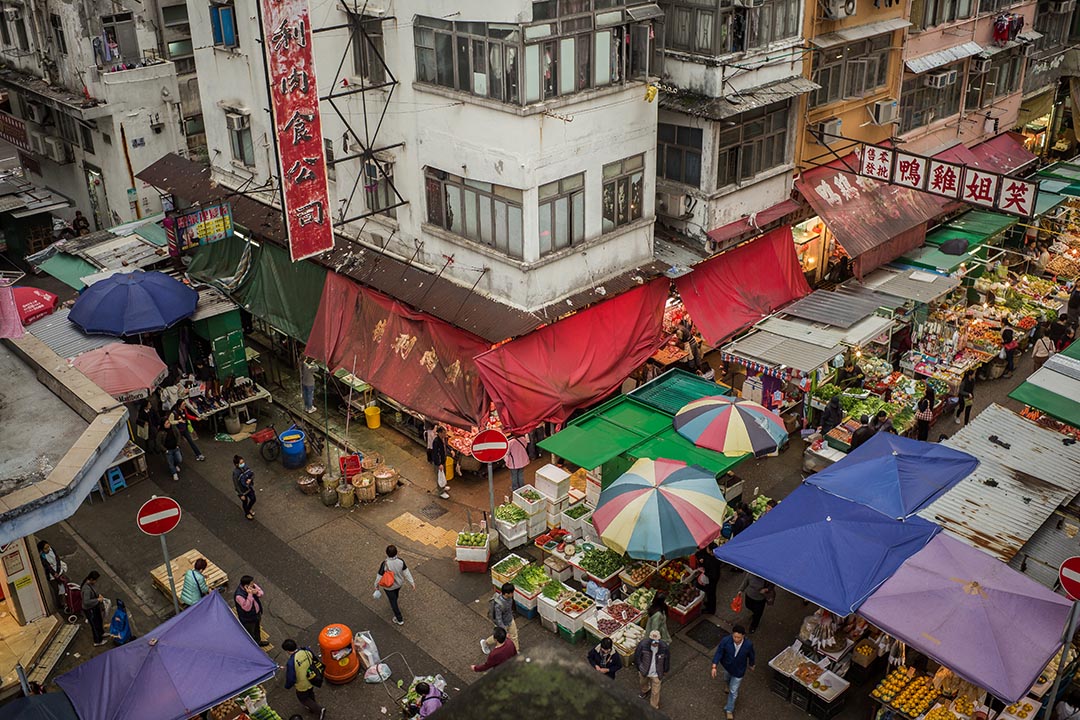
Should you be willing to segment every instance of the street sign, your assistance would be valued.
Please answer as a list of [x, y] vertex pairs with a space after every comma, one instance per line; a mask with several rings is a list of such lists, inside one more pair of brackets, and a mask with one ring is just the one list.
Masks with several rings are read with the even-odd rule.
[[1061, 565], [1059, 571], [1059, 580], [1062, 587], [1070, 598], [1075, 600], [1080, 598], [1080, 556], [1075, 556], [1065, 560]]
[[508, 439], [501, 431], [494, 429], [487, 429], [476, 435], [472, 442], [471, 453], [475, 459], [481, 462], [492, 463], [502, 460], [508, 452]]
[[181, 519], [181, 509], [178, 503], [171, 498], [155, 496], [143, 504], [137, 514], [137, 524], [140, 530], [146, 534], [154, 536], [164, 535], [176, 527]]

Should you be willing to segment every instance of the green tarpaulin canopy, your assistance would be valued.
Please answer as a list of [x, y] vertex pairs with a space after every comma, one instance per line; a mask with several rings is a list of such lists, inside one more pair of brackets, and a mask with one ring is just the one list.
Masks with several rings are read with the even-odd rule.
[[100, 269], [81, 258], [61, 252], [54, 255], [39, 265], [39, 269], [78, 291], [85, 288], [81, 278], [100, 272]]
[[[1009, 397], [1038, 410], [1060, 421], [1076, 427], [1080, 427], [1080, 380], [1075, 375], [1059, 372], [1053, 368], [1054, 363], [1049, 363], [1034, 373], [1023, 383], [1008, 395]], [[1071, 364], [1080, 363], [1080, 340], [1073, 343], [1059, 354]]]
[[1018, 217], [978, 210], [967, 213], [949, 222], [948, 227], [970, 233], [981, 237], [983, 242], [1001, 233], [1018, 222]]
[[943, 252], [932, 244], [912, 251], [897, 261], [899, 263], [945, 273], [952, 273], [959, 269], [962, 264], [970, 264], [973, 260], [986, 257], [986, 250], [984, 245], [974, 243], [966, 253], [959, 255], [950, 255]]

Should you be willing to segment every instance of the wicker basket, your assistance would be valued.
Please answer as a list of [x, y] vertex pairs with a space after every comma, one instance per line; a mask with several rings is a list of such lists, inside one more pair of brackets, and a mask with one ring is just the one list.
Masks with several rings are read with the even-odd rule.
[[312, 477], [305, 477], [298, 480], [297, 484], [300, 491], [307, 495], [314, 495], [319, 493], [319, 483]]
[[[392, 492], [397, 488], [398, 482], [398, 473], [391, 468], [385, 466], [375, 470], [375, 483], [377, 494], [387, 494]], [[388, 473], [387, 477], [380, 477], [379, 473]]]
[[373, 452], [365, 455], [361, 463], [362, 468], [365, 470], [372, 470], [378, 466], [383, 464], [383, 458], [381, 454], [377, 452]]
[[356, 498], [353, 487], [350, 485], [343, 483], [337, 487], [338, 503], [342, 508], [348, 508], [353, 506]]
[[354, 484], [356, 497], [360, 502], [370, 502], [375, 500], [377, 495], [376, 484], [374, 480], [363, 479]]

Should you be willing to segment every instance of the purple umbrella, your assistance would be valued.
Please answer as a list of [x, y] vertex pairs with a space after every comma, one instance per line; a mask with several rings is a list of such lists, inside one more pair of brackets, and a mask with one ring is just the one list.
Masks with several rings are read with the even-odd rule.
[[876, 626], [954, 671], [958, 675], [1011, 704], [1023, 698], [1062, 644], [1062, 638], [1072, 603], [989, 555], [941, 533], [911, 557], [859, 608], [859, 614]]

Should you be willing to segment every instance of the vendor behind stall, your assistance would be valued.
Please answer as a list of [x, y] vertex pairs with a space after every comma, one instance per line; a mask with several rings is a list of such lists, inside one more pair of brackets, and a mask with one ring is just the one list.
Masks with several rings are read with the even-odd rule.
[[861, 367], [857, 365], [853, 359], [847, 358], [843, 367], [837, 373], [836, 385], [842, 388], [862, 388], [865, 378], [865, 374]]

